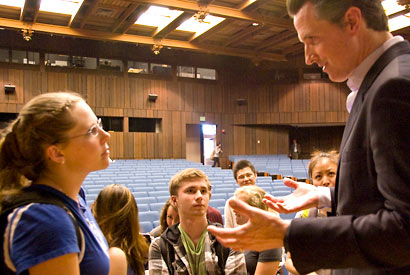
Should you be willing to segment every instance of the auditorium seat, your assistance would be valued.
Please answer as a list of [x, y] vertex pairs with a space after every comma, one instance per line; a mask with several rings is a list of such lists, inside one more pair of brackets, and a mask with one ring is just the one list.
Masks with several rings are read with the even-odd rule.
[[154, 197], [145, 197], [141, 198], [135, 198], [135, 199], [138, 205], [139, 204], [145, 204], [156, 203], [157, 201], [158, 200]]
[[214, 199], [222, 199], [226, 200], [227, 198], [227, 197], [226, 193], [212, 193], [211, 200]]
[[139, 212], [139, 218], [140, 222], [148, 221], [152, 222], [156, 220], [159, 220], [159, 213], [155, 211], [150, 211], [146, 212]]
[[150, 211], [153, 211], [160, 212], [164, 205], [164, 203], [160, 202], [156, 202], [158, 203], [150, 203], [149, 205]]
[[170, 197], [168, 193], [168, 196], [160, 196], [156, 197], [157, 201], [158, 202], [166, 204], [165, 203]]
[[224, 207], [226, 202], [226, 200], [224, 199], [215, 199], [211, 198], [209, 202], [209, 205], [215, 208], [222, 207], [220, 206]]
[[150, 221], [140, 221], [140, 226], [142, 234], [143, 233], [149, 233], [154, 227], [152, 222]]
[[138, 210], [138, 212], [146, 212], [150, 211], [150, 207], [149, 204], [137, 204]]

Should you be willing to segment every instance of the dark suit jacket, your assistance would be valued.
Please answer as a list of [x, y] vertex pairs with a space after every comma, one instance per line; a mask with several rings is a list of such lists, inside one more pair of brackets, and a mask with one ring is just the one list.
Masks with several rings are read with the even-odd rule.
[[405, 40], [389, 48], [376, 62], [366, 76], [360, 88], [344, 131], [340, 152], [339, 166], [336, 187], [332, 191], [332, 207], [336, 216], [323, 219], [297, 219], [293, 220], [286, 234], [285, 245], [291, 252], [293, 262], [298, 271], [305, 273], [322, 268], [334, 268], [336, 274], [410, 274], [410, 95], [410, 44]]
[[[290, 146], [289, 154], [290, 154], [294, 153], [294, 149], [295, 145], [293, 142]], [[301, 153], [301, 147], [299, 143], [297, 143], [297, 153]]]

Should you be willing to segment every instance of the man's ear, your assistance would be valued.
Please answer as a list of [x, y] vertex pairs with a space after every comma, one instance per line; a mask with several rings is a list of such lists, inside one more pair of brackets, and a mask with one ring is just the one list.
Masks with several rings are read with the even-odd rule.
[[174, 195], [172, 195], [171, 198], [171, 202], [174, 207], [178, 207], [177, 204], [176, 196]]
[[65, 162], [65, 158], [63, 153], [58, 146], [54, 145], [49, 145], [51, 146], [48, 146], [45, 152], [48, 159], [52, 161], [60, 164], [64, 164]]
[[352, 6], [346, 12], [344, 17], [345, 25], [348, 29], [350, 31], [355, 33], [356, 32], [357, 32], [360, 26], [361, 21], [363, 20], [361, 12], [359, 8]]

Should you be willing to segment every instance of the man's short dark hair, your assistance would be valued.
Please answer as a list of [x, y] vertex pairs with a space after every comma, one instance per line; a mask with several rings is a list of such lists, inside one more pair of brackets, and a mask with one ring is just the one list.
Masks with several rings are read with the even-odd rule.
[[256, 170], [254, 166], [250, 161], [246, 160], [240, 160], [236, 162], [233, 167], [233, 172], [235, 180], [237, 179], [237, 174], [239, 170], [249, 167], [256, 176]]
[[352, 6], [359, 8], [366, 23], [368, 28], [378, 31], [388, 31], [388, 20], [380, 0], [287, 0], [287, 5], [288, 13], [291, 17], [295, 16], [304, 5], [309, 2], [313, 4], [317, 13], [317, 17], [320, 19], [326, 20], [334, 24], [341, 25], [343, 17], [348, 9]]

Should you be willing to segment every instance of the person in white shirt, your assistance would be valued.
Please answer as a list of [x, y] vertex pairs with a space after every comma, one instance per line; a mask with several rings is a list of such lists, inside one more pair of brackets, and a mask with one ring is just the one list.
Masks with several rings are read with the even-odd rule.
[[[233, 169], [233, 174], [236, 181], [239, 187], [252, 185], [256, 185], [257, 174], [256, 170], [254, 166], [250, 161], [246, 160], [239, 160], [234, 164]], [[232, 197], [226, 201], [224, 209], [224, 217], [225, 221], [224, 226], [228, 228], [232, 228], [238, 225], [236, 221], [235, 215], [232, 209], [229, 205], [229, 201]]]

